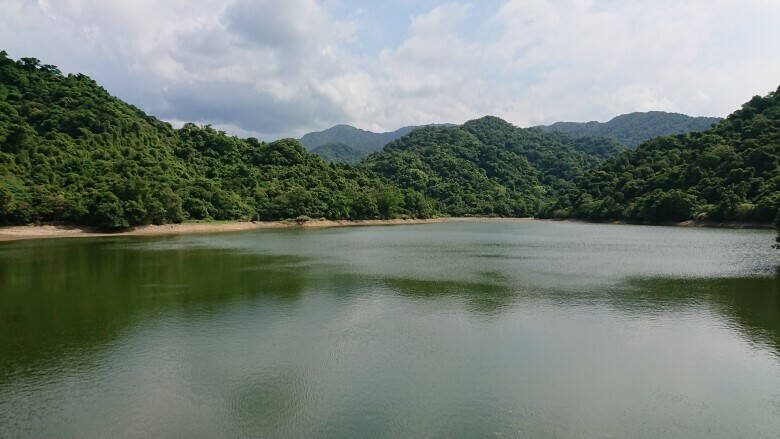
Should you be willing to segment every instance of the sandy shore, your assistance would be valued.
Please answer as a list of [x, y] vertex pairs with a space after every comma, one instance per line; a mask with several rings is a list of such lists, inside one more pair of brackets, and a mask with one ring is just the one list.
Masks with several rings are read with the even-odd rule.
[[443, 218], [423, 219], [363, 220], [313, 220], [300, 224], [295, 221], [241, 222], [207, 223], [190, 223], [140, 226], [124, 231], [113, 233], [98, 232], [90, 229], [70, 226], [44, 225], [38, 225], [0, 227], [0, 242], [5, 241], [36, 239], [94, 237], [139, 236], [152, 236], [233, 232], [261, 229], [286, 228], [316, 228], [362, 226], [421, 224], [460, 222], [511, 222], [534, 221], [534, 218], [499, 218], [477, 217], [447, 217]]
[[[38, 225], [0, 227], [0, 242], [20, 240], [58, 238], [137, 236], [156, 236], [186, 234], [198, 234], [236, 232], [259, 229], [290, 228], [314, 228], [419, 224], [470, 222], [509, 222], [554, 221], [593, 223], [588, 221], [568, 219], [567, 220], [523, 218], [463, 217], [441, 217], [443, 218], [421, 219], [361, 220], [313, 220], [300, 224], [293, 220], [284, 221], [191, 223], [141, 226], [115, 233], [107, 233], [74, 226]], [[685, 221], [685, 222], [661, 224], [663, 226], [733, 228], [774, 228], [770, 224], [732, 222], [720, 223]], [[612, 221], [610, 222], [596, 222], [596, 224], [632, 224], [624, 222]]]

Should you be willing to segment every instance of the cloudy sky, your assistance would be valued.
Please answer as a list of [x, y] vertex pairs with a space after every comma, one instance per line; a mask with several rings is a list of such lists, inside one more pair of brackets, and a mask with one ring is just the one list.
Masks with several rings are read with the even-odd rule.
[[392, 130], [404, 125], [443, 122], [460, 123], [489, 113], [522, 126], [565, 120], [605, 120], [625, 112], [655, 110], [677, 111], [693, 115], [726, 115], [755, 94], [764, 94], [780, 86], [780, 0], [485, 0], [466, 2], [419, 0], [368, 1], [355, 0], [0, 0], [0, 47], [14, 57], [33, 56], [66, 72], [88, 74], [117, 96], [167, 121], [209, 123], [241, 136], [253, 135], [268, 140], [346, 123], [370, 130]]

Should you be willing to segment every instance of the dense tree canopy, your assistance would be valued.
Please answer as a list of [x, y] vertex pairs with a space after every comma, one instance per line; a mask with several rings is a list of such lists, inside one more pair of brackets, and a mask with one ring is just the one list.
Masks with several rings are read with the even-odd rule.
[[355, 148], [342, 143], [329, 143], [312, 148], [311, 153], [318, 155], [327, 162], [356, 164], [363, 158], [370, 155], [371, 151]]
[[115, 98], [85, 75], [63, 75], [56, 69], [29, 57], [14, 61], [0, 51], [0, 223], [65, 222], [116, 229], [139, 224], [178, 222], [187, 219], [281, 219], [302, 215], [332, 218], [370, 218], [406, 215], [422, 217], [433, 214], [431, 203], [417, 191], [389, 186], [362, 170], [350, 166], [326, 163], [308, 152], [295, 140], [289, 139], [268, 143], [228, 136], [208, 126], [185, 125], [178, 130]]
[[498, 118], [490, 116], [470, 121], [459, 127], [422, 127], [386, 146], [383, 151], [369, 156], [362, 165], [377, 173], [387, 182], [405, 188], [418, 190], [438, 202], [438, 207], [442, 212], [453, 215], [533, 216], [549, 196], [570, 186], [572, 180], [582, 175], [584, 170], [597, 165], [604, 154], [612, 154], [621, 148], [613, 141], [605, 139], [580, 139], [576, 141], [564, 135], [543, 133], [542, 131], [517, 128]]
[[771, 222], [778, 214], [780, 207], [780, 90], [763, 97], [757, 96], [709, 131], [654, 139], [643, 144], [636, 151], [626, 151], [606, 161], [598, 168], [587, 172], [579, 181], [576, 189], [563, 194], [544, 210], [550, 216], [596, 219], [622, 219], [654, 223], [692, 219], [721, 221], [728, 220]]
[[433, 127], [420, 129], [386, 146], [384, 150], [369, 157], [364, 164], [369, 169], [379, 174], [389, 183], [420, 191], [437, 201], [439, 209], [452, 215], [482, 215], [527, 216], [533, 213], [544, 191], [538, 180], [538, 172], [523, 158], [504, 150], [486, 145], [478, 140], [474, 135], [461, 128], [442, 128]]

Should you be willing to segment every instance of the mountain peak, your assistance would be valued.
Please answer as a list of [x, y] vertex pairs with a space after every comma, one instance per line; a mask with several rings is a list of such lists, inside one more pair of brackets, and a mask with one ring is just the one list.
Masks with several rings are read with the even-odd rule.
[[478, 125], [490, 125], [508, 127], [514, 127], [514, 125], [496, 116], [488, 115], [482, 117], [468, 121], [463, 126]]

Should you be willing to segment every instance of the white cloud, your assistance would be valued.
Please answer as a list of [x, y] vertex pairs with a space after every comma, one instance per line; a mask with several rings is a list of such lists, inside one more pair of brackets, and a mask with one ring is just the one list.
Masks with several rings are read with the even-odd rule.
[[[752, 95], [776, 89], [780, 71], [780, 59], [771, 54], [780, 49], [780, 4], [763, 1], [707, 1], [601, 2], [572, 0], [553, 3], [538, 1], [509, 1], [495, 18], [508, 29], [498, 44], [516, 54], [512, 61], [513, 71], [519, 75], [528, 70], [537, 71], [544, 76], [531, 86], [533, 96], [545, 100], [539, 103], [541, 120], [604, 118], [617, 113], [655, 109], [686, 112], [694, 114], [727, 114]], [[758, 41], [773, 39], [772, 48], [757, 49]]]
[[108, 2], [97, 0], [6, 0], [0, 3], [0, 40], [13, 57], [34, 56], [68, 71], [88, 73], [116, 95], [164, 119], [209, 122], [240, 135], [254, 134], [267, 139], [345, 123], [376, 130], [391, 130], [403, 125], [436, 122], [458, 122], [492, 113], [522, 126], [563, 120], [603, 120], [628, 111], [664, 110], [706, 115], [726, 115], [752, 96], [777, 88], [780, 66], [780, 2], [769, 0], [654, 1], [650, 2], [603, 0], [508, 0], [479, 22], [472, 19], [484, 4], [444, 3], [410, 18], [400, 41], [373, 53], [357, 53], [353, 48], [367, 30], [356, 22], [370, 7], [350, 20], [335, 16], [328, 3], [314, 0], [189, 0], [185, 1], [119, 0]]

